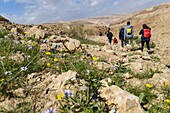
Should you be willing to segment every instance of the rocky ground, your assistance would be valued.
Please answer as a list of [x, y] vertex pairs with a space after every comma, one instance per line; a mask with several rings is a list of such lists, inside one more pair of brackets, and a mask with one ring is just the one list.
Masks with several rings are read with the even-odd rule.
[[134, 39], [134, 46], [128, 45], [124, 48], [120, 47], [120, 42], [116, 45], [108, 45], [106, 36], [96, 36], [99, 28], [106, 29], [100, 26], [93, 26], [91, 30], [87, 25], [80, 25], [74, 26], [66, 23], [37, 25], [22, 25], [7, 23], [2, 23], [0, 26], [1, 31], [0, 40], [1, 45], [0, 58], [1, 79], [0, 86], [1, 95], [0, 102], [0, 112], [44, 112], [49, 113], [50, 110], [58, 112], [69, 113], [108, 113], [143, 113], [147, 112], [154, 113], [167, 113], [170, 109], [170, 61], [170, 55], [169, 40], [167, 28], [169, 28], [169, 14], [170, 4], [165, 4], [158, 7], [151, 8], [136, 14], [126, 20], [120, 21], [116, 23], [112, 23], [110, 26], [116, 35], [117, 30], [129, 20], [133, 23], [137, 31], [139, 31], [142, 24], [146, 23], [151, 26], [153, 35], [152, 38], [152, 48], [149, 54], [145, 48], [143, 53], [139, 50], [140, 46], [140, 38], [136, 36]]

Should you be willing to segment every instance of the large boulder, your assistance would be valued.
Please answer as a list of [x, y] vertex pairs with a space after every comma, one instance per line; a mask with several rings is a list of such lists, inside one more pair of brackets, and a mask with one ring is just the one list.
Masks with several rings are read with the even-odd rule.
[[70, 51], [74, 51], [76, 48], [80, 47], [80, 41], [75, 39], [70, 38], [68, 41], [68, 42], [65, 43], [65, 45]]
[[117, 109], [118, 113], [145, 113], [145, 112], [140, 105], [139, 100], [139, 98], [138, 97], [133, 95], [128, 92], [123, 90], [117, 86], [113, 85], [113, 86], [103, 88], [100, 90], [101, 94], [101, 97], [106, 99], [108, 104], [113, 104], [111, 103], [117, 104]]
[[44, 39], [47, 33], [45, 33], [47, 32], [41, 29], [37, 27], [39, 26], [33, 26], [33, 27], [27, 30], [26, 30], [25, 34], [29, 36], [31, 36], [35, 35], [35, 38], [38, 39]]

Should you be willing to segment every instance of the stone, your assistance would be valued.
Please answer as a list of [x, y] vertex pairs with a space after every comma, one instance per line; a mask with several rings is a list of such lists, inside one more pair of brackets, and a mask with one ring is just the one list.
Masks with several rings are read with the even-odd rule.
[[65, 43], [65, 45], [70, 51], [74, 51], [76, 48], [80, 47], [80, 41], [75, 39], [70, 38], [68, 42]]
[[128, 44], [123, 48], [123, 51], [131, 51], [132, 50], [132, 46]]
[[129, 58], [133, 59], [138, 59], [142, 57], [141, 55], [134, 55]]
[[101, 94], [100, 95], [101, 97], [106, 99], [108, 104], [109, 104], [109, 105], [113, 103], [116, 104], [117, 104], [117, 112], [120, 113], [146, 113], [142, 108], [140, 105], [139, 100], [139, 98], [137, 96], [133, 95], [128, 92], [123, 90], [117, 86], [114, 85], [109, 87], [105, 87], [101, 89], [100, 90]]
[[148, 83], [158, 86], [156, 87], [161, 86], [166, 86], [164, 85], [170, 86], [170, 73], [155, 73], [152, 78], [148, 79], [146, 82], [150, 82]]
[[131, 69], [136, 72], [138, 72], [142, 70], [143, 70], [143, 65], [140, 63], [136, 62], [132, 62], [130, 63], [131, 65]]
[[14, 95], [16, 95], [20, 97], [25, 97], [24, 90], [23, 88], [19, 88], [15, 90], [14, 89], [14, 93], [13, 91]]
[[127, 73], [123, 74], [123, 76], [127, 79], [129, 79], [133, 77], [131, 74]]
[[149, 56], [142, 56], [142, 59], [145, 60], [151, 60], [151, 57]]

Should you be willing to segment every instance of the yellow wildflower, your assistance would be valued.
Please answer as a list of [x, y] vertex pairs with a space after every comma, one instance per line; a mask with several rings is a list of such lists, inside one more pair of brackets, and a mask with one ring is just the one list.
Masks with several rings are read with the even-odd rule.
[[22, 37], [21, 40], [24, 40], [26, 38]]
[[168, 109], [170, 109], [170, 106], [167, 106]]
[[54, 62], [58, 62], [58, 58], [54, 58]]
[[47, 63], [47, 67], [51, 67], [51, 63]]
[[46, 55], [51, 55], [51, 52], [46, 52]]
[[146, 87], [150, 88], [154, 87], [150, 84], [145, 84]]
[[37, 42], [33, 42], [32, 46], [36, 46], [37, 44]]
[[170, 103], [170, 99], [168, 99], [164, 100], [168, 103]]
[[99, 57], [94, 56], [93, 59], [95, 61], [99, 60]]
[[1, 82], [4, 83], [5, 81], [4, 77], [3, 79], [2, 77]]
[[28, 32], [24, 32], [25, 36], [26, 35], [30, 34]]
[[64, 96], [64, 94], [60, 94], [56, 96], [56, 100], [62, 100]]

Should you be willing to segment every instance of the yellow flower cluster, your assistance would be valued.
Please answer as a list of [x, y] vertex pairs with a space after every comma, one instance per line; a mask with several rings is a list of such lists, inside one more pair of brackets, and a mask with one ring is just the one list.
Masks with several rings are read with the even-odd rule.
[[146, 87], [150, 88], [154, 87], [150, 84], [145, 84]]
[[58, 62], [58, 58], [54, 58], [54, 62]]
[[48, 55], [51, 55], [51, 52], [47, 52], [44, 54]]
[[168, 103], [170, 103], [170, 99], [168, 99], [164, 100]]
[[38, 43], [34, 41], [32, 44], [32, 46], [36, 46], [37, 44]]
[[51, 67], [51, 63], [47, 63], [47, 67]]
[[5, 79], [3, 77], [1, 80], [1, 83], [4, 83], [5, 81]]
[[93, 60], [95, 61], [99, 60], [99, 57], [93, 56]]
[[56, 96], [56, 100], [60, 101], [61, 100], [64, 98], [64, 94], [59, 94]]

